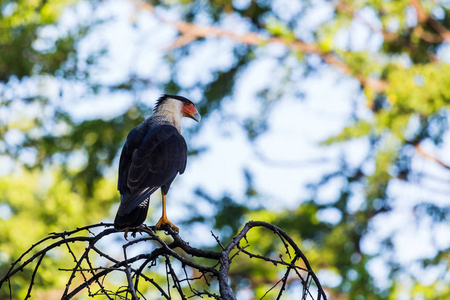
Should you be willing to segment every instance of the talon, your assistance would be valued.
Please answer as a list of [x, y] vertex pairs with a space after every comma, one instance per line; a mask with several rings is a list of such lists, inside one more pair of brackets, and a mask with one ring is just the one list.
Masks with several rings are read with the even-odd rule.
[[164, 228], [162, 227], [168, 226], [172, 228], [177, 232], [179, 232], [179, 228], [167, 219], [168, 218], [161, 217], [161, 219], [157, 222], [156, 227], [156, 229], [161, 230]]

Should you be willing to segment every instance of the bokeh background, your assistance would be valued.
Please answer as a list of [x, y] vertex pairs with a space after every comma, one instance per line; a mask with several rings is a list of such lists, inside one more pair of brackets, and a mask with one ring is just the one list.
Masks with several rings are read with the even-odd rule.
[[[210, 233], [211, 229], [226, 242], [250, 219], [271, 222], [289, 233], [305, 253], [331, 299], [450, 299], [450, 136], [449, 132], [450, 74], [450, 0], [363, 0], [359, 1], [223, 0], [202, 1], [84, 0], [2, 0], [0, 6], [0, 277], [4, 276], [11, 262], [38, 240], [55, 231], [64, 231], [94, 223], [112, 221], [120, 200], [116, 188], [118, 155], [128, 132], [150, 115], [156, 99], [163, 93], [183, 95], [195, 102], [203, 118], [200, 124], [184, 119], [182, 128], [190, 151], [186, 173], [175, 180], [168, 197], [168, 217], [180, 227], [182, 236], [196, 246], [208, 248], [217, 245]], [[255, 265], [230, 271], [240, 299], [260, 298], [258, 287], [270, 283], [271, 273]], [[52, 299], [58, 294], [60, 274], [49, 262], [38, 275], [35, 299]], [[28, 287], [30, 269], [14, 282], [14, 296], [22, 300]], [[157, 192], [152, 198], [147, 224], [153, 224], [159, 219], [161, 202]], [[270, 248], [270, 238], [261, 237], [261, 249]], [[0, 291], [0, 299], [9, 294], [6, 285]]]

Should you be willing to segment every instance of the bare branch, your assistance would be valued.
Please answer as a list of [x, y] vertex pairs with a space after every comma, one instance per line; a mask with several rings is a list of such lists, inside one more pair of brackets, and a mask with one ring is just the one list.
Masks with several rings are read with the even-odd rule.
[[43, 255], [40, 255], [34, 270], [32, 276], [30, 283], [25, 300], [31, 297], [31, 291], [34, 284], [35, 277], [38, 269], [45, 255], [46, 254], [41, 254]]
[[307, 54], [314, 54], [318, 56], [326, 63], [340, 69], [343, 73], [354, 76], [359, 82], [362, 87], [366, 86], [377, 92], [382, 92], [386, 90], [387, 86], [387, 82], [378, 78], [372, 78], [366, 77], [361, 74], [353, 75], [348, 65], [337, 57], [335, 53], [331, 51], [324, 51], [316, 44], [310, 43], [306, 43], [298, 39], [292, 40], [279, 37], [273, 37], [267, 38], [255, 32], [249, 32], [241, 34], [214, 26], [201, 25], [182, 21], [172, 21], [164, 19], [156, 14], [154, 8], [151, 4], [143, 2], [139, 0], [130, 0], [138, 9], [147, 10], [162, 22], [170, 25], [176, 28], [180, 36], [168, 49], [172, 49], [184, 46], [194, 41], [199, 39], [213, 36], [218, 37], [227, 37], [245, 45], [254, 46], [264, 45], [270, 43], [275, 43], [282, 44], [292, 50]]
[[425, 152], [423, 150], [420, 146], [420, 144], [419, 144], [414, 145], [414, 146], [418, 154], [437, 163], [443, 167], [447, 169], [450, 169], [450, 166], [442, 161], [436, 157]]
[[130, 265], [128, 263], [127, 255], [126, 250], [130, 243], [128, 243], [123, 246], [123, 248], [124, 260], [126, 264], [125, 268], [125, 272], [127, 277], [128, 287], [128, 291], [130, 291], [132, 295], [132, 300], [138, 300], [138, 299], [135, 288], [133, 284]]
[[[11, 282], [19, 271], [29, 266], [33, 262], [37, 262], [32, 273], [26, 299], [32, 297], [32, 291], [39, 268], [44, 258], [52, 260], [52, 255], [47, 255], [58, 246], [65, 245], [69, 256], [73, 259], [71, 267], [61, 267], [57, 270], [70, 273], [61, 299], [71, 299], [85, 289], [89, 296], [103, 295], [110, 299], [139, 299], [138, 295], [145, 299], [139, 279], [142, 278], [150, 284], [147, 288], [156, 289], [164, 299], [172, 299], [172, 290], [179, 295], [181, 299], [202, 296], [225, 300], [237, 299], [229, 283], [229, 271], [234, 257], [241, 253], [246, 254], [238, 260], [256, 258], [285, 269], [284, 275], [268, 290], [263, 298], [274, 290], [282, 282], [281, 289], [277, 292], [278, 300], [286, 290], [292, 280], [300, 280], [304, 290], [302, 299], [326, 299], [325, 293], [305, 257], [298, 247], [288, 235], [278, 227], [269, 223], [249, 221], [232, 241], [226, 245], [221, 242], [217, 236], [213, 235], [218, 243], [223, 248], [221, 252], [208, 251], [192, 247], [185, 241], [172, 228], [167, 228], [167, 234], [172, 238], [172, 242], [164, 242], [157, 234], [152, 227], [142, 226], [131, 230], [133, 234], [139, 233], [145, 236], [128, 242], [123, 245], [123, 260], [117, 259], [102, 249], [99, 243], [104, 237], [114, 234], [123, 234], [112, 228], [112, 224], [97, 224], [80, 228], [70, 232], [54, 233], [34, 245], [23, 254], [12, 266], [4, 278], [0, 280], [0, 287], [7, 282], [11, 299], [14, 292]], [[281, 252], [278, 259], [251, 252], [246, 237], [256, 227], [262, 227], [273, 232], [278, 238], [286, 254], [290, 257], [292, 251], [296, 254], [290, 262], [284, 261]], [[123, 272], [126, 277], [126, 284], [113, 291], [109, 286], [115, 286], [108, 281], [107, 276], [112, 273]], [[152, 275], [147, 274], [143, 271], [157, 266], [163, 258], [166, 270], [164, 278], [156, 273]], [[137, 245], [144, 246], [144, 252], [130, 258], [128, 249]], [[92, 233], [89, 229], [103, 226], [107, 228], [97, 234]], [[107, 265], [95, 265], [99, 257], [106, 258]], [[318, 291], [315, 297], [310, 292], [311, 282], [317, 287]], [[209, 290], [218, 286], [210, 284], [209, 279], [218, 282], [219, 291]], [[77, 247], [68, 245], [74, 243], [78, 245], [87, 244], [82, 250]], [[92, 284], [96, 284], [99, 288], [97, 292], [91, 292]], [[81, 274], [82, 283], [74, 280], [77, 274]], [[181, 262], [181, 269], [174, 267], [173, 262]], [[145, 251], [148, 247], [148, 241], [154, 246], [151, 251]], [[242, 247], [240, 243], [243, 239], [247, 242], [247, 246]], [[204, 265], [205, 261], [212, 261], [212, 266]], [[295, 264], [300, 259], [304, 268]], [[194, 260], [196, 257], [201, 259], [202, 264]], [[31, 256], [22, 263], [19, 262], [27, 256]], [[91, 236], [74, 236], [83, 233]], [[301, 273], [306, 271], [306, 281]], [[189, 277], [188, 271], [194, 274]], [[77, 286], [70, 288], [76, 282]], [[69, 260], [64, 260], [65, 265]], [[30, 253], [37, 250], [35, 254]]]
[[219, 239], [218, 236], [215, 235], [213, 231], [211, 231], [212, 236], [214, 237], [218, 244], [222, 249], [223, 250], [225, 250], [225, 248]]
[[423, 7], [420, 0], [411, 0], [410, 2], [416, 11], [417, 15], [418, 24], [416, 28], [422, 24], [427, 24], [435, 30], [439, 37], [437, 40], [433, 34], [425, 32], [423, 29], [415, 31], [419, 34], [418, 35], [431, 43], [440, 43], [444, 41], [450, 42], [450, 30], [445, 27], [445, 26], [435, 19], [431, 17], [427, 11]]

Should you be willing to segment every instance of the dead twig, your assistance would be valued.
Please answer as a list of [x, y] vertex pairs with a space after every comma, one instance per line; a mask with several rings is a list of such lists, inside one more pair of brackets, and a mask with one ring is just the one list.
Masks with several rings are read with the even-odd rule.
[[[100, 241], [110, 235], [124, 234], [115, 230], [111, 224], [96, 224], [60, 233], [53, 233], [48, 237], [31, 246], [18, 260], [14, 262], [4, 278], [0, 279], [0, 289], [3, 284], [8, 284], [10, 300], [15, 292], [11, 283], [17, 274], [35, 262], [28, 289], [25, 299], [32, 298], [32, 293], [43, 259], [52, 259], [51, 251], [60, 246], [65, 245], [69, 256], [72, 260], [72, 266], [57, 268], [63, 272], [69, 272], [67, 282], [60, 299], [71, 299], [85, 289], [90, 297], [102, 295], [110, 299], [145, 299], [143, 285], [138, 283], [140, 278], [149, 284], [145, 289], [155, 289], [165, 299], [172, 299], [172, 292], [178, 294], [181, 299], [203, 296], [224, 300], [237, 299], [230, 285], [230, 269], [233, 263], [239, 263], [254, 258], [271, 263], [276, 267], [285, 269], [284, 275], [270, 287], [261, 299], [274, 292], [282, 282], [275, 299], [279, 299], [287, 291], [291, 281], [300, 280], [303, 287], [302, 299], [326, 299], [326, 295], [305, 256], [291, 238], [277, 226], [265, 222], [249, 221], [233, 240], [226, 244], [222, 243], [216, 235], [212, 234], [221, 248], [220, 252], [204, 250], [192, 247], [169, 227], [166, 234], [173, 240], [166, 242], [152, 228], [145, 226], [133, 229], [132, 233], [139, 233], [145, 236], [123, 243], [123, 259], [117, 258], [103, 249]], [[266, 254], [253, 253], [247, 237], [255, 227], [265, 228], [276, 235], [282, 252], [291, 257], [291, 252], [296, 253], [290, 261], [283, 260], [281, 252], [278, 259]], [[123, 273], [127, 282], [114, 292], [108, 278], [110, 273]], [[166, 264], [164, 277], [160, 272], [151, 271], [161, 263]], [[130, 257], [129, 252], [130, 247], [141, 247], [141, 253]], [[312, 282], [316, 287], [318, 295], [312, 295], [310, 288]], [[90, 229], [104, 227], [103, 231], [95, 234]], [[100, 257], [106, 260], [106, 264], [96, 265]], [[91, 292], [92, 284], [99, 286], [97, 292]], [[241, 247], [240, 243], [243, 239], [248, 243]], [[82, 280], [74, 281], [79, 273]], [[149, 241], [153, 246], [148, 251]], [[239, 262], [235, 259], [240, 253], [245, 255], [239, 255]], [[219, 283], [212, 285], [209, 280]], [[64, 260], [66, 265], [69, 260]], [[218, 291], [213, 289], [218, 286]]]

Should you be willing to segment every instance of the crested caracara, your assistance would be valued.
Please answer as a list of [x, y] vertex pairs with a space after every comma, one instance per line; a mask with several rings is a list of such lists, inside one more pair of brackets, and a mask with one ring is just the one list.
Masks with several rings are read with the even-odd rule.
[[162, 201], [162, 216], [156, 225], [157, 229], [166, 224], [178, 231], [177, 227], [168, 220], [166, 213], [166, 196], [172, 182], [178, 173], [182, 174], [185, 170], [187, 158], [187, 145], [181, 133], [181, 117], [188, 117], [200, 122], [200, 115], [191, 101], [181, 96], [164, 95], [158, 99], [152, 116], [130, 131], [121, 153], [119, 166], [118, 189], [121, 195], [121, 202], [113, 224], [117, 230], [136, 227], [142, 224], [146, 218], [151, 194], [161, 187]]

